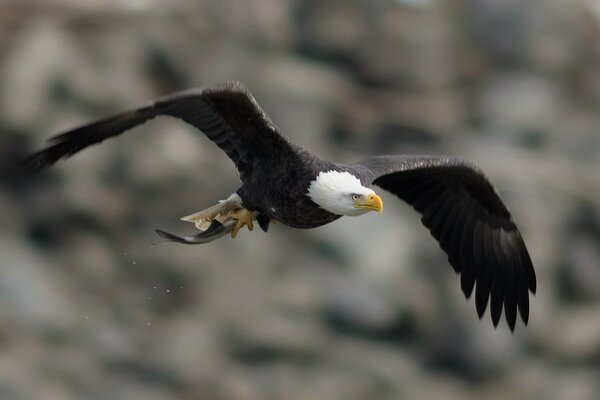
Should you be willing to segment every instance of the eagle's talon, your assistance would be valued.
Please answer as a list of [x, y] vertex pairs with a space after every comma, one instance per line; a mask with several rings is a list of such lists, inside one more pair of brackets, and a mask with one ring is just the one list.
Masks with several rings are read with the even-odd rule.
[[235, 238], [240, 229], [247, 225], [249, 231], [252, 231], [254, 227], [253, 222], [254, 213], [244, 208], [241, 209], [238, 209], [232, 212], [229, 217], [237, 221], [236, 224], [231, 232], [231, 237]]

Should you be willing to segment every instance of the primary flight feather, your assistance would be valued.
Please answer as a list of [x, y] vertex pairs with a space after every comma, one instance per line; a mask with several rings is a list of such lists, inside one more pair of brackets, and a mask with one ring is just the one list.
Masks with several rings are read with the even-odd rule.
[[165, 240], [187, 243], [204, 243], [229, 233], [234, 237], [244, 225], [252, 230], [254, 220], [266, 231], [270, 223], [276, 221], [295, 228], [316, 228], [344, 216], [356, 216], [371, 211], [383, 211], [383, 202], [371, 187], [376, 186], [392, 193], [409, 204], [422, 215], [421, 220], [447, 254], [449, 262], [461, 277], [461, 288], [468, 299], [475, 290], [476, 309], [480, 319], [489, 304], [493, 325], [497, 325], [503, 310], [510, 329], [514, 329], [518, 312], [526, 324], [529, 316], [529, 292], [536, 293], [536, 279], [533, 265], [520, 233], [507, 208], [483, 173], [474, 165], [466, 161], [449, 157], [402, 155], [379, 156], [354, 164], [339, 164], [317, 157], [287, 140], [278, 130], [246, 88], [240, 82], [229, 82], [221, 85], [185, 91], [162, 97], [148, 105], [74, 129], [52, 138], [48, 147], [29, 156], [23, 163], [27, 172], [34, 173], [89, 146], [118, 135], [159, 115], [165, 115], [179, 118], [199, 129], [233, 160], [243, 184], [227, 199], [210, 208], [182, 218], [194, 223], [202, 232], [195, 236], [182, 238], [162, 231], [157, 231]]

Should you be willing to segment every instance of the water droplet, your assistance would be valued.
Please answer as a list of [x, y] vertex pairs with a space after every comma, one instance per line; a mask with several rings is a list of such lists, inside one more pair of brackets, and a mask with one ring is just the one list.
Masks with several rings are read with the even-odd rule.
[[169, 293], [170, 293], [170, 289], [166, 289], [166, 292]]

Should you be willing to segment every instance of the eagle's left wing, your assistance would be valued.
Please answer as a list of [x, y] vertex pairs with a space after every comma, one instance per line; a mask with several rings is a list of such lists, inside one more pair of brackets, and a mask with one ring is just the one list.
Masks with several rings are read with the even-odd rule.
[[394, 194], [408, 203], [422, 215], [421, 220], [447, 254], [450, 263], [461, 276], [461, 288], [468, 299], [476, 285], [476, 306], [478, 314], [481, 319], [489, 299], [493, 325], [498, 324], [503, 308], [508, 325], [513, 331], [516, 321], [517, 307], [524, 322], [528, 322], [529, 308], [528, 290], [535, 294], [536, 286], [536, 276], [531, 260], [522, 238], [507, 208], [502, 202], [494, 188], [477, 167], [465, 161], [445, 157], [425, 156], [380, 156], [354, 165], [358, 173], [372, 183]]
[[296, 146], [283, 137], [244, 85], [239, 82], [231, 81], [223, 84], [177, 92], [160, 98], [147, 105], [84, 125], [61, 134], [50, 139], [50, 145], [26, 158], [23, 163], [23, 170], [28, 174], [33, 174], [52, 165], [62, 158], [70, 157], [85, 148], [121, 134], [158, 116], [169, 116], [181, 119], [201, 131], [222, 150], [233, 161], [239, 172], [242, 182], [251, 175], [257, 164], [266, 169], [284, 164], [297, 155]]

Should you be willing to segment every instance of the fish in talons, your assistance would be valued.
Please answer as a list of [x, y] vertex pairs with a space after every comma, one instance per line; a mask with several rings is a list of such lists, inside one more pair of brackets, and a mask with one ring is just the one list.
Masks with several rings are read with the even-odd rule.
[[245, 225], [251, 232], [254, 227], [253, 220], [257, 220], [262, 230], [266, 232], [270, 223], [270, 219], [265, 220], [265, 215], [242, 207], [240, 197], [234, 193], [228, 199], [219, 201], [217, 204], [204, 210], [182, 217], [181, 220], [194, 223], [201, 232], [195, 235], [182, 237], [160, 230], [156, 230], [157, 234], [165, 241], [187, 244], [200, 244], [207, 243], [229, 234], [234, 238]]
[[238, 221], [231, 219], [222, 223], [217, 220], [214, 220], [207, 229], [195, 235], [182, 237], [171, 233], [160, 230], [155, 230], [163, 242], [174, 242], [184, 244], [202, 244], [211, 242], [224, 236], [232, 232]]

